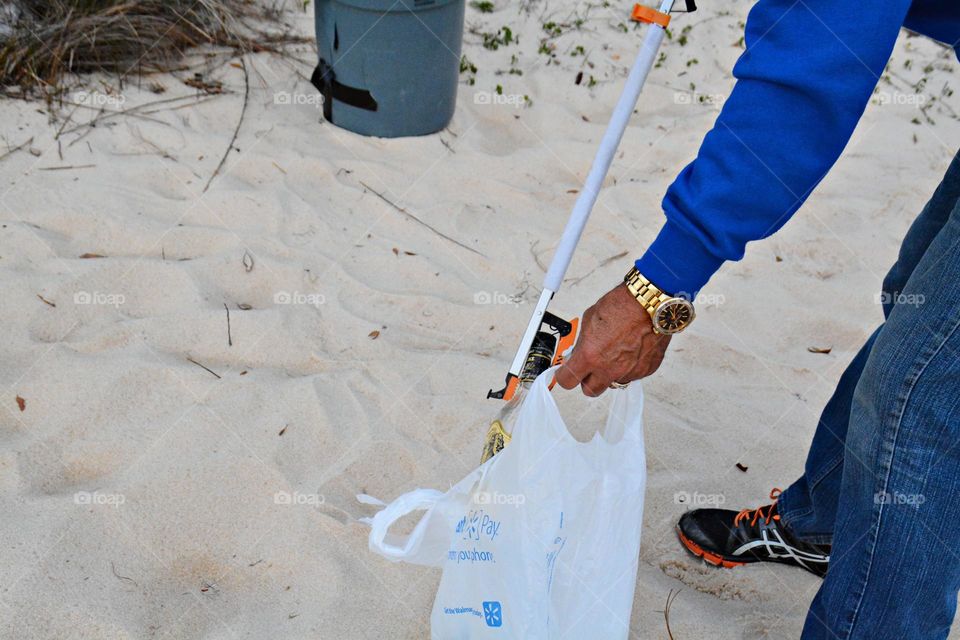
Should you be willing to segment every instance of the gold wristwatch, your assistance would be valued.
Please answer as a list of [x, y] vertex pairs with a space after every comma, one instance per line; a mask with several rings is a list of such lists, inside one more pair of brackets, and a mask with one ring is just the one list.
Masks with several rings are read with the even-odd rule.
[[624, 280], [627, 288], [652, 318], [654, 332], [661, 334], [674, 334], [683, 331], [695, 319], [695, 311], [691, 302], [685, 298], [672, 296], [662, 291], [646, 278], [634, 267], [625, 275]]

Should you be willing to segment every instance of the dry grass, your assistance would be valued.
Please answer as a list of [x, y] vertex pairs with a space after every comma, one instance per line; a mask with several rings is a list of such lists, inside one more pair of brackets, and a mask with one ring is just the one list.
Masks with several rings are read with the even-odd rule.
[[4, 4], [5, 16], [0, 19], [0, 86], [22, 94], [41, 93], [50, 96], [60, 93], [60, 83], [66, 74], [105, 72], [117, 75], [121, 80], [131, 74], [169, 70], [180, 65], [186, 49], [204, 45], [218, 45], [241, 51], [275, 51], [283, 44], [308, 41], [292, 33], [283, 22], [284, 7], [270, 7], [247, 0], [15, 0]]

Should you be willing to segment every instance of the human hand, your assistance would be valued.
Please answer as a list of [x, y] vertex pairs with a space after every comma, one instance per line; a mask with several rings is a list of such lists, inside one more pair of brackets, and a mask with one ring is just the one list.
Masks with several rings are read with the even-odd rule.
[[581, 385], [585, 396], [599, 396], [615, 382], [624, 384], [651, 375], [659, 368], [672, 336], [655, 333], [650, 316], [629, 291], [625, 284], [620, 284], [602, 297], [583, 314], [580, 337], [571, 355], [556, 373], [555, 379], [565, 390]]

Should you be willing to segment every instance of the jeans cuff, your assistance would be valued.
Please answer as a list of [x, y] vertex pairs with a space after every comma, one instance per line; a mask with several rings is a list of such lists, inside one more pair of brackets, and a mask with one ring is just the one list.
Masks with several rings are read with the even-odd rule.
[[793, 506], [793, 501], [791, 497], [795, 492], [802, 489], [799, 482], [795, 482], [780, 494], [777, 501], [778, 506], [777, 511], [780, 516], [780, 523], [792, 538], [805, 542], [818, 545], [828, 545], [832, 543], [832, 532], [824, 533], [810, 530], [811, 526], [815, 524], [810, 517], [815, 512], [813, 507], [800, 508]]

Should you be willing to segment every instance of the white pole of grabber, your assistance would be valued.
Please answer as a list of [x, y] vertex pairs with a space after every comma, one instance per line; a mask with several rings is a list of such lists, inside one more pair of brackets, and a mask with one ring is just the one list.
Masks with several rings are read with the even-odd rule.
[[[559, 289], [574, 252], [599, 193], [616, 151], [647, 77], [655, 62], [665, 31], [662, 26], [651, 23], [644, 38], [639, 55], [630, 72], [623, 90], [601, 142], [583, 188], [578, 197], [544, 280], [543, 288], [555, 292]], [[675, 0], [664, 0], [659, 7], [660, 12], [669, 14]]]
[[[540, 325], [548, 304], [559, 288], [598, 195], [646, 79], [655, 62], [665, 31], [664, 27], [651, 23], [645, 35], [638, 57], [631, 70], [595, 157], [584, 186], [578, 197], [544, 280], [543, 289], [510, 368], [510, 374], [519, 375]], [[667, 14], [671, 11], [674, 0], [663, 0], [659, 7], [660, 12]]]

